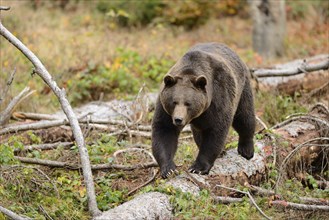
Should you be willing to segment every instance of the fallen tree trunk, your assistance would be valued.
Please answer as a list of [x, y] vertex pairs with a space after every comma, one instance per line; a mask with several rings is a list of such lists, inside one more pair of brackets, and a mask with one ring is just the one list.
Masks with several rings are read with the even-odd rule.
[[114, 209], [104, 212], [99, 216], [93, 219], [96, 220], [111, 219], [119, 220], [136, 219], [171, 219], [173, 218], [172, 208], [169, 200], [169, 196], [158, 192], [151, 192], [149, 193], [143, 194], [134, 198], [134, 199], [123, 204]]
[[251, 71], [258, 79], [258, 85], [259, 89], [265, 91], [269, 91], [275, 89], [279, 91], [284, 92], [288, 94], [292, 94], [296, 91], [310, 91], [320, 87], [324, 85], [328, 82], [329, 74], [329, 55], [327, 54], [312, 57], [305, 59], [301, 59], [282, 64], [275, 65], [274, 67], [265, 69], [262, 68], [258, 69], [251, 69]]

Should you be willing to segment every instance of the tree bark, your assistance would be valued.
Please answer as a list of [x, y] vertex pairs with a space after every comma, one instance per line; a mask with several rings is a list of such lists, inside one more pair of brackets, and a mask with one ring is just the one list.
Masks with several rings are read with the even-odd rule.
[[128, 220], [139, 219], [150, 220], [157, 219], [162, 220], [169, 219], [173, 219], [172, 207], [170, 206], [169, 196], [158, 192], [152, 192], [143, 194], [136, 197], [132, 200], [125, 203], [115, 208], [105, 212], [103, 212], [101, 216], [94, 218], [96, 220], [112, 219], [119, 220]]
[[271, 91], [274, 89], [287, 94], [292, 94], [297, 91], [310, 91], [321, 87], [328, 83], [329, 73], [329, 54], [323, 54], [311, 57], [303, 59], [299, 59], [291, 61], [286, 63], [274, 65], [273, 67], [269, 68], [265, 68], [251, 69], [251, 71], [257, 78], [258, 84], [258, 88], [263, 91]]
[[283, 54], [284, 46], [285, 26], [286, 21], [285, 4], [285, 0], [248, 0], [250, 4], [251, 8], [251, 15], [253, 19], [253, 46], [254, 50], [262, 56], [268, 58], [272, 58], [276, 56], [280, 56]]

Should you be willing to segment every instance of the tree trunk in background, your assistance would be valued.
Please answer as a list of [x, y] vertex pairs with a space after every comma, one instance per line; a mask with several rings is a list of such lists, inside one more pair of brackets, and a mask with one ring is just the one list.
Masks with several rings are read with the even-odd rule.
[[251, 14], [253, 21], [253, 49], [263, 57], [267, 58], [271, 58], [276, 56], [280, 56], [283, 54], [284, 46], [284, 41], [286, 20], [285, 5], [285, 0], [248, 0], [251, 10]]

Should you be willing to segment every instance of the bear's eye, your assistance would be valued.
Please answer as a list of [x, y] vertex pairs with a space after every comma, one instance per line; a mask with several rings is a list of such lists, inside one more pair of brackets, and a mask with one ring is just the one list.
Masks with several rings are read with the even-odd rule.
[[186, 102], [183, 104], [187, 107], [188, 107], [192, 105], [188, 102]]
[[174, 101], [173, 104], [176, 105], [179, 103], [176, 101]]

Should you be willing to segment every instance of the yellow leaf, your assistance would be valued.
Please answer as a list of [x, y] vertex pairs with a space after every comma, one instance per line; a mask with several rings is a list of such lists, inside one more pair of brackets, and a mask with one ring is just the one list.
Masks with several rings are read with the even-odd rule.
[[80, 197], [85, 197], [86, 193], [86, 188], [82, 186], [80, 186], [79, 189], [79, 193]]

